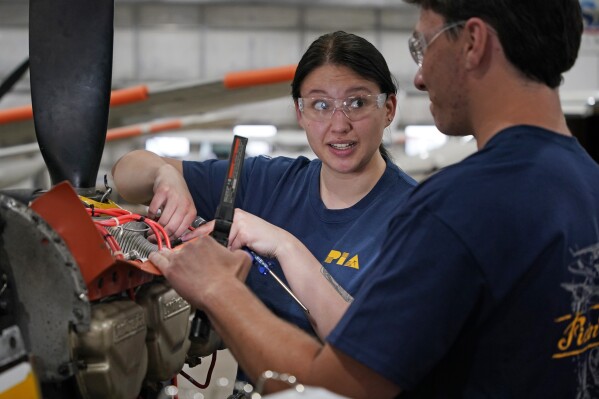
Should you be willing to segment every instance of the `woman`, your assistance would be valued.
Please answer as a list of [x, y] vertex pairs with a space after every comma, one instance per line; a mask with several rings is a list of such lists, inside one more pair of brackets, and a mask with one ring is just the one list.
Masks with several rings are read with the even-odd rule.
[[[323, 35], [313, 42], [299, 62], [292, 85], [292, 92], [297, 118], [317, 159], [260, 156], [246, 159], [236, 201], [237, 208], [228, 243], [233, 248], [248, 247], [263, 256], [273, 258], [272, 270], [286, 280], [295, 294], [308, 310], [308, 315], [269, 275], [263, 275], [255, 267], [248, 272], [247, 284], [275, 313], [308, 331], [313, 331], [322, 339], [331, 331], [360, 287], [365, 269], [372, 267], [386, 233], [387, 222], [405, 200], [416, 182], [393, 164], [382, 144], [383, 133], [393, 120], [397, 105], [397, 88], [383, 56], [369, 41], [355, 35], [340, 31]], [[113, 176], [118, 193], [127, 201], [149, 204], [148, 215], [153, 218], [160, 209], [159, 222], [175, 237], [182, 236], [196, 216], [211, 219], [216, 212], [227, 167], [227, 161], [210, 160], [203, 162], [180, 161], [161, 157], [145, 151], [134, 151], [120, 159], [113, 168]], [[183, 240], [211, 231], [213, 224], [207, 224], [184, 236]]]

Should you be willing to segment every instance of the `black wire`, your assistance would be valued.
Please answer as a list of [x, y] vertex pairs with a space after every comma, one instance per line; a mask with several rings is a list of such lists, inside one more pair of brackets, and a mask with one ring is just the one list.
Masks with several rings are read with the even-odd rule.
[[0, 99], [8, 92], [10, 91], [17, 82], [25, 73], [29, 68], [29, 58], [26, 58], [0, 85]]
[[215, 351], [212, 355], [211, 363], [208, 370], [205, 383], [203, 384], [202, 384], [195, 380], [195, 379], [185, 372], [183, 370], [179, 371], [179, 374], [186, 378], [190, 383], [197, 387], [201, 389], [205, 389], [209, 386], [212, 375], [214, 368], [216, 362], [217, 354]]

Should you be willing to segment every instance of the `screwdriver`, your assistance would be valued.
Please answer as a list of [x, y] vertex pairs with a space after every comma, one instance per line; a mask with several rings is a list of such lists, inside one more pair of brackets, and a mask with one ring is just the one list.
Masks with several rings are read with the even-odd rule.
[[309, 310], [306, 307], [293, 293], [289, 287], [273, 272], [267, 262], [253, 251], [246, 248], [245, 250], [250, 254], [254, 262], [258, 264], [259, 272], [264, 275], [268, 272], [275, 280], [295, 301], [302, 309], [306, 314], [310, 314]]

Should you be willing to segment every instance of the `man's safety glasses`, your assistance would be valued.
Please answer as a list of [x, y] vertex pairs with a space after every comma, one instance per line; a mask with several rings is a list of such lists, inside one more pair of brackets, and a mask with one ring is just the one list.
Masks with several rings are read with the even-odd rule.
[[409, 49], [413, 59], [419, 67], [422, 67], [423, 60], [426, 49], [441, 35], [445, 32], [451, 29], [458, 27], [463, 27], [466, 21], [460, 21], [452, 23], [443, 25], [432, 37], [427, 43], [427, 41], [423, 33], [419, 32], [413, 32], [412, 36], [408, 40]]
[[350, 121], [357, 121], [365, 118], [373, 110], [377, 108], [382, 108], [387, 98], [387, 93], [352, 96], [342, 99], [319, 97], [298, 98], [298, 103], [299, 109], [306, 118], [315, 121], [324, 122], [330, 120], [336, 110], [341, 110]]

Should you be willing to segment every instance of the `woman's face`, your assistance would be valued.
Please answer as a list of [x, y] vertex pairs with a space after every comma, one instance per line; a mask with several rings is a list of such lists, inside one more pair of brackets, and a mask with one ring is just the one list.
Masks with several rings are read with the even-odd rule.
[[[376, 83], [362, 77], [347, 67], [327, 64], [313, 70], [302, 83], [300, 93], [302, 98], [314, 98], [318, 100], [304, 101], [303, 106], [321, 109], [336, 105], [340, 107], [328, 118], [316, 120], [300, 110], [296, 102], [296, 112], [299, 124], [306, 132], [308, 141], [313, 151], [323, 163], [323, 167], [338, 173], [361, 173], [373, 166], [380, 155], [378, 150], [385, 127], [389, 125], [394, 116], [396, 105], [396, 95], [389, 95], [381, 107], [373, 106], [357, 120], [351, 121], [343, 111], [342, 101], [349, 97], [361, 97], [380, 94], [380, 89]], [[348, 105], [359, 106], [363, 102], [348, 102]], [[347, 113], [355, 120], [354, 114], [351, 110]], [[374, 96], [367, 98], [376, 101]], [[325, 99], [338, 99], [333, 101]]]

